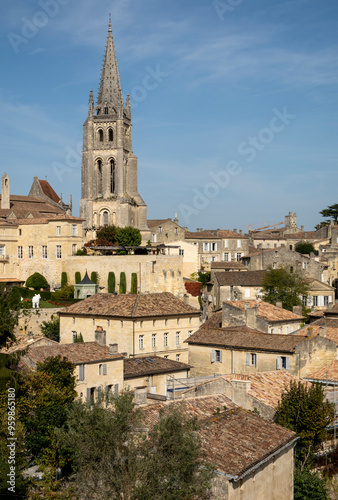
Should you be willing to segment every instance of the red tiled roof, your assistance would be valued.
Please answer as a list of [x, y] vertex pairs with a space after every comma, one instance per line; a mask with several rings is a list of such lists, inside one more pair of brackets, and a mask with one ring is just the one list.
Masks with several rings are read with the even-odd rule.
[[149, 220], [147, 220], [148, 227], [151, 229], [151, 228], [156, 227], [167, 222], [171, 222], [173, 221], [169, 218], [165, 219]]
[[157, 356], [150, 356], [146, 357], [130, 358], [124, 360], [124, 378], [127, 379], [149, 375], [156, 374], [167, 373], [190, 370], [190, 365], [180, 362], [166, 358], [162, 358]]
[[117, 295], [105, 293], [101, 293], [90, 297], [82, 301], [72, 305], [60, 311], [60, 315], [80, 315], [137, 318], [163, 316], [192, 315], [199, 315], [200, 311], [177, 298], [172, 294], [168, 292], [161, 293], [139, 294], [121, 294]]
[[42, 180], [38, 179], [38, 181], [44, 194], [53, 201], [57, 203], [60, 201], [60, 198], [48, 182], [47, 180]]
[[224, 272], [215, 272], [215, 278], [220, 286], [256, 286], [254, 287], [262, 286], [266, 275], [266, 270], [260, 270], [258, 271], [254, 271], [238, 272], [234, 271]]
[[[184, 399], [170, 404], [179, 409], [180, 413], [188, 417], [196, 417], [199, 422], [199, 432], [202, 442], [202, 448], [208, 461], [219, 471], [237, 480], [248, 470], [261, 462], [284, 446], [292, 443], [296, 437], [295, 433], [285, 428], [272, 423], [256, 415], [237, 406], [228, 397], [220, 395]], [[152, 426], [156, 424], [159, 418], [159, 412], [169, 406], [169, 403], [151, 405], [143, 410], [146, 425]]]
[[115, 360], [124, 358], [121, 354], [110, 354], [108, 346], [102, 346], [95, 342], [87, 342], [83, 343], [61, 344], [46, 346], [30, 347], [27, 356], [34, 362], [44, 362], [49, 357], [61, 356], [66, 358], [74, 364], [82, 364], [94, 362]]
[[295, 349], [304, 339], [298, 336], [293, 335], [275, 334], [270, 334], [262, 333], [256, 330], [243, 326], [218, 329], [213, 329], [203, 326], [184, 341], [190, 345], [201, 345], [218, 346], [226, 348], [232, 347], [238, 349], [277, 352], [286, 352], [293, 353]]
[[306, 379], [314, 380], [327, 381], [325, 380], [337, 382], [338, 380], [338, 360], [334, 360], [329, 363], [325, 364], [320, 368], [306, 377]]
[[211, 262], [211, 269], [236, 269], [247, 270], [247, 267], [243, 264], [240, 262]]
[[290, 321], [303, 320], [304, 317], [296, 314], [288, 310], [281, 308], [269, 303], [263, 301], [249, 300], [240, 300], [236, 301], [226, 301], [224, 304], [232, 306], [243, 311], [248, 307], [252, 308], [257, 307], [257, 316], [262, 317], [267, 320], [271, 322], [278, 321]]

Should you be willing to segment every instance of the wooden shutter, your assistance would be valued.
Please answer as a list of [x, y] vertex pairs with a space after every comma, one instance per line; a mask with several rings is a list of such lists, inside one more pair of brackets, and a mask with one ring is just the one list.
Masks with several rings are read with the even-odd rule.
[[82, 381], [84, 380], [84, 365], [82, 364], [80, 365], [79, 366], [79, 380]]
[[107, 365], [105, 364], [103, 364], [103, 375], [107, 375]]
[[250, 366], [250, 353], [247, 353], [246, 356], [246, 365], [249, 366]]
[[220, 349], [219, 354], [220, 363], [222, 363], [222, 352]]
[[277, 357], [276, 363], [276, 367], [278, 370], [281, 369], [281, 357]]
[[215, 361], [215, 350], [211, 350], [211, 363], [214, 363]]
[[288, 371], [289, 367], [289, 357], [286, 357], [286, 368]]
[[91, 401], [91, 389], [89, 388], [87, 388], [87, 402], [90, 403]]

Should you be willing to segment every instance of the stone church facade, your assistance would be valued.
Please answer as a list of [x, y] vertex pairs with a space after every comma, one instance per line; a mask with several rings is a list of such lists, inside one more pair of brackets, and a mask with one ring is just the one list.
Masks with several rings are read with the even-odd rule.
[[144, 240], [149, 237], [149, 230], [147, 224], [147, 206], [138, 192], [137, 181], [137, 159], [132, 150], [132, 129], [130, 103], [129, 94], [124, 105], [110, 21], [99, 90], [96, 107], [94, 103], [93, 91], [90, 91], [88, 116], [84, 124], [83, 137], [82, 171], [80, 211], [81, 218], [85, 219], [84, 226], [87, 240], [94, 237], [95, 229], [101, 226], [114, 225], [121, 227], [131, 226], [140, 229]]

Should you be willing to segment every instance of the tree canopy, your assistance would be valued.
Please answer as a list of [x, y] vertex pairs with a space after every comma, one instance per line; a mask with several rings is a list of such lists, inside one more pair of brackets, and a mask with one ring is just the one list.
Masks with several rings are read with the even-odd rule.
[[302, 472], [305, 466], [311, 464], [320, 445], [326, 438], [326, 427], [333, 421], [334, 415], [334, 409], [333, 405], [325, 400], [325, 396], [323, 388], [320, 384], [314, 384], [307, 386], [301, 382], [295, 382], [291, 381], [290, 385], [287, 389], [278, 405], [275, 416], [275, 422], [297, 433], [299, 437], [296, 447], [296, 461]]
[[338, 222], [338, 204], [334, 204], [330, 206], [329, 206], [325, 209], [319, 212], [322, 216], [326, 218], [333, 219], [336, 225]]
[[276, 305], [276, 302], [281, 301], [284, 308], [292, 311], [293, 306], [302, 305], [302, 301], [301, 297], [307, 297], [309, 285], [307, 281], [300, 273], [296, 272], [291, 273], [291, 272], [284, 268], [273, 269], [269, 268], [263, 281], [263, 300], [269, 303]]
[[315, 251], [315, 249], [312, 243], [307, 241], [299, 241], [295, 246], [295, 251], [302, 254], [307, 254], [314, 253]]
[[59, 450], [70, 457], [71, 469], [70, 474], [74, 474], [72, 482], [76, 495], [85, 500], [95, 498], [152, 500], [172, 500], [201, 499], [205, 498], [209, 490], [210, 481], [213, 471], [202, 459], [199, 437], [195, 431], [195, 421], [185, 420], [180, 412], [170, 409], [164, 414], [160, 414], [159, 422], [148, 435], [137, 430], [142, 422], [142, 412], [134, 409], [132, 393], [126, 392], [111, 401], [112, 408], [106, 409], [97, 404], [89, 406], [78, 401], [74, 403], [69, 411], [66, 424], [56, 431]]
[[35, 273], [29, 276], [26, 281], [26, 287], [31, 288], [35, 290], [39, 290], [42, 288], [46, 288], [48, 287], [48, 283], [45, 277], [41, 274], [37, 272], [35, 272]]
[[54, 317], [53, 318], [53, 314], [50, 321], [43, 321], [40, 327], [42, 332], [44, 336], [54, 341], [59, 342], [60, 338], [60, 320], [58, 316]]
[[139, 246], [141, 243], [142, 239], [141, 234], [139, 229], [131, 227], [132, 226], [128, 226], [124, 228], [117, 228], [116, 231], [116, 240], [119, 245], [124, 246]]

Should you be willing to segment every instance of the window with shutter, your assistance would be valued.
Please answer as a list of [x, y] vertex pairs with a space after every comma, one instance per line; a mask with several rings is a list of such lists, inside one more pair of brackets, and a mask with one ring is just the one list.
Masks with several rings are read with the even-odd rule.
[[91, 389], [89, 388], [87, 388], [87, 402], [90, 403], [91, 401]]
[[103, 364], [103, 375], [107, 375], [107, 365], [105, 364]]
[[215, 361], [215, 350], [211, 350], [211, 363], [214, 363]]
[[249, 366], [250, 364], [250, 353], [247, 353], [246, 356], [246, 365]]
[[119, 384], [115, 384], [114, 387], [114, 394], [117, 398], [118, 395], [119, 389]]
[[277, 357], [276, 363], [276, 367], [278, 370], [281, 369], [281, 357]]

